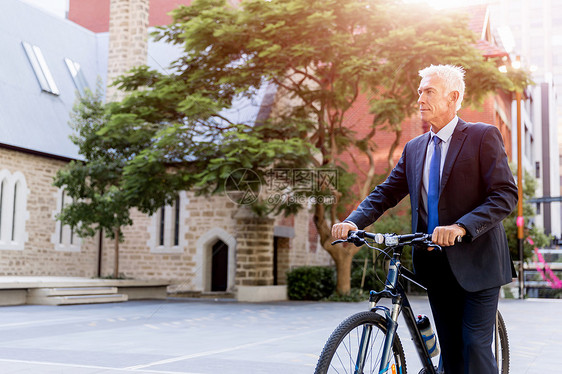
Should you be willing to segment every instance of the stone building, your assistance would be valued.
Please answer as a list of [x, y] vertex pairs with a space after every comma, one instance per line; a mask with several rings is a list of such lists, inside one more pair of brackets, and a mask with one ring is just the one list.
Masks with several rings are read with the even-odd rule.
[[[63, 192], [52, 185], [54, 175], [65, 163], [81, 158], [70, 139], [69, 114], [76, 98], [85, 88], [106, 87], [111, 80], [136, 65], [144, 64], [161, 69], [180, 52], [148, 39], [151, 2], [147, 0], [114, 0], [97, 2], [109, 7], [107, 14], [111, 16], [100, 30], [92, 31], [68, 19], [62, 19], [44, 12], [18, 0], [6, 0], [1, 4], [0, 21], [0, 42], [7, 57], [0, 62], [0, 95], [3, 104], [0, 119], [0, 184], [1, 188], [0, 245], [0, 275], [46, 275], [94, 277], [112, 274], [114, 265], [114, 246], [112, 241], [98, 237], [79, 239], [69, 227], [62, 226], [54, 217], [68, 201]], [[283, 285], [287, 269], [302, 265], [328, 265], [332, 263], [329, 254], [321, 248], [306, 211], [289, 218], [273, 217], [259, 219], [226, 196], [198, 197], [192, 192], [182, 192], [172, 206], [163, 207], [152, 217], [133, 211], [134, 225], [124, 229], [125, 242], [120, 245], [119, 269], [123, 276], [140, 279], [158, 279], [170, 282], [170, 291], [210, 292], [215, 291], [238, 292], [245, 287]], [[252, 106], [242, 102], [243, 108], [234, 108], [232, 115], [243, 116], [245, 120], [255, 119], [268, 92], [265, 88]], [[119, 93], [109, 88], [104, 94], [108, 100], [121, 98]], [[177, 5], [177, 1], [161, 1], [158, 5]], [[74, 3], [88, 6], [88, 2], [70, 2], [70, 14]], [[279, 292], [274, 288], [267, 288], [268, 292]]]
[[[94, 88], [99, 80], [102, 87], [108, 87], [112, 79], [140, 63], [161, 70], [180, 53], [176, 48], [147, 39], [150, 28], [171, 21], [166, 13], [180, 3], [189, 4], [190, 0], [69, 0], [68, 19], [57, 18], [17, 0], [4, 0], [0, 6], [0, 44], [8, 57], [0, 60], [0, 95], [3, 105], [0, 120], [0, 184], [1, 188], [0, 245], [0, 275], [56, 275], [93, 277], [112, 274], [114, 267], [114, 247], [112, 241], [98, 237], [82, 240], [54, 218], [68, 200], [63, 191], [52, 186], [52, 178], [69, 160], [80, 159], [76, 147], [68, 140], [71, 130], [67, 124], [75, 95], [86, 87]], [[271, 286], [284, 284], [286, 271], [295, 266], [333, 264], [329, 254], [322, 249], [309, 213], [305, 211], [290, 217], [272, 217], [259, 219], [225, 195], [200, 197], [189, 191], [181, 193], [175, 203], [150, 216], [133, 211], [134, 225], [124, 229], [125, 242], [120, 245], [119, 270], [124, 276], [140, 279], [159, 279], [169, 281], [171, 292], [247, 292], [275, 291]], [[507, 151], [511, 156], [511, 96], [498, 91], [485, 100], [482, 112], [464, 108], [460, 116], [470, 121], [484, 121], [496, 125], [503, 134]], [[494, 40], [486, 8], [474, 8], [471, 27], [480, 37], [479, 45], [484, 56], [507, 55]], [[244, 121], [255, 121], [263, 108], [275, 101], [275, 93], [264, 87], [253, 100], [257, 104], [240, 103], [230, 114]], [[371, 123], [366, 98], [357, 101], [348, 119], [359, 133]], [[377, 173], [384, 173], [388, 164], [386, 156], [394, 135], [380, 130], [377, 134], [380, 146], [375, 155]], [[392, 160], [396, 161], [405, 142], [427, 130], [417, 118], [409, 118], [403, 125], [402, 141]], [[110, 87], [105, 93], [107, 100], [119, 99], [121, 94]]]

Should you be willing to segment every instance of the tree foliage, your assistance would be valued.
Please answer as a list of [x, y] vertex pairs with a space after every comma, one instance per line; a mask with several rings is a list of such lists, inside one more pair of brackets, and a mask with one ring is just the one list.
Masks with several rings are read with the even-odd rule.
[[84, 157], [85, 161], [72, 161], [64, 168], [58, 171], [54, 183], [57, 187], [64, 188], [65, 194], [73, 199], [72, 204], [66, 204], [58, 217], [62, 222], [73, 227], [77, 234], [83, 237], [92, 236], [103, 229], [109, 237], [114, 237], [117, 229], [132, 223], [129, 210], [130, 206], [126, 202], [119, 185], [126, 160], [123, 153], [109, 152], [100, 132], [110, 120], [99, 92], [95, 95], [88, 93], [75, 105], [71, 114], [71, 122], [77, 134], [71, 138], [78, 147], [80, 154]]
[[[397, 133], [388, 158], [390, 167], [393, 153], [400, 141], [401, 123], [417, 111], [417, 71], [431, 64], [450, 63], [464, 66], [467, 73], [467, 103], [479, 103], [490, 91], [498, 89], [513, 90], [515, 85], [508, 76], [499, 73], [494, 60], [485, 60], [474, 46], [476, 36], [468, 29], [466, 16], [447, 16], [398, 1], [376, 0], [246, 0], [236, 7], [223, 0], [196, 0], [189, 6], [182, 6], [172, 12], [173, 24], [158, 29], [153, 35], [156, 40], [170, 43], [183, 51], [182, 55], [170, 64], [165, 73], [141, 65], [116, 81], [117, 86], [128, 93], [124, 100], [106, 106], [101, 127], [92, 130], [115, 167], [120, 179], [113, 179], [124, 207], [134, 206], [149, 214], [172, 200], [179, 190], [194, 190], [200, 193], [216, 193], [224, 190], [229, 174], [240, 168], [250, 169], [263, 178], [271, 167], [286, 168], [312, 167], [339, 170], [338, 184], [325, 186], [319, 194], [336, 196], [334, 204], [314, 204], [314, 220], [323, 246], [335, 260], [338, 273], [338, 292], [348, 292], [351, 259], [358, 249], [331, 245], [330, 227], [353, 199], [352, 186], [362, 194], [372, 188], [377, 177], [373, 155], [377, 148], [377, 130], [386, 129]], [[276, 100], [268, 116], [237, 120], [228, 115], [229, 108], [251, 100], [266, 87], [274, 89]], [[366, 132], [358, 132], [346, 125], [346, 118], [362, 95], [367, 95], [373, 120]], [[366, 175], [358, 180], [352, 173], [359, 165], [346, 165], [339, 161], [343, 153], [352, 153], [354, 160], [368, 160], [360, 166]], [[292, 213], [302, 206], [288, 202], [274, 206], [276, 212]], [[260, 214], [272, 213], [264, 200], [257, 200], [252, 207]]]

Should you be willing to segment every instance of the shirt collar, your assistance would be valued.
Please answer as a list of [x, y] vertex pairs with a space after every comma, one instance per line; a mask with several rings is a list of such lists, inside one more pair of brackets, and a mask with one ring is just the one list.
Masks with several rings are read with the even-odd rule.
[[430, 130], [431, 135], [431, 139], [433, 139], [433, 136], [437, 136], [444, 142], [448, 142], [450, 139], [455, 129], [458, 122], [458, 117], [456, 114], [453, 119], [436, 134], [432, 131]]

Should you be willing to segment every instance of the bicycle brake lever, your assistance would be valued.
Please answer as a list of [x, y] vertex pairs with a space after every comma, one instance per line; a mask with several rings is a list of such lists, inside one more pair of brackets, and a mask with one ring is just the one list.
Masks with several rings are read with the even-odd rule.
[[[441, 251], [443, 251], [442, 247], [438, 245], [431, 242], [429, 242], [428, 244], [427, 242], [427, 247], [431, 247], [436, 248]], [[455, 239], [455, 244], [457, 243], [461, 243], [462, 241], [462, 236], [457, 236]]]
[[345, 242], [347, 242], [347, 240], [338, 239], [338, 240], [332, 242], [331, 244], [334, 245]]
[[428, 249], [429, 247], [438, 249], [439, 251], [443, 251], [442, 247], [436, 244], [432, 243], [430, 244], [432, 245], [428, 245]]

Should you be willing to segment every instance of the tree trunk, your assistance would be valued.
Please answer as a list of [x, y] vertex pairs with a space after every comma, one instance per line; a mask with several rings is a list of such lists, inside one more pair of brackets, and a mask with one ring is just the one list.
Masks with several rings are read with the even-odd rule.
[[353, 256], [361, 249], [351, 244], [345, 245], [341, 244], [331, 245], [333, 239], [331, 235], [331, 227], [325, 218], [325, 207], [318, 203], [315, 207], [315, 211], [313, 219], [319, 235], [321, 244], [326, 251], [330, 254], [336, 264], [337, 279], [336, 290], [340, 295], [349, 294], [351, 287], [351, 267]]
[[119, 228], [115, 229], [115, 244], [114, 249], [115, 247], [114, 260], [114, 278], [118, 280], [119, 274]]

